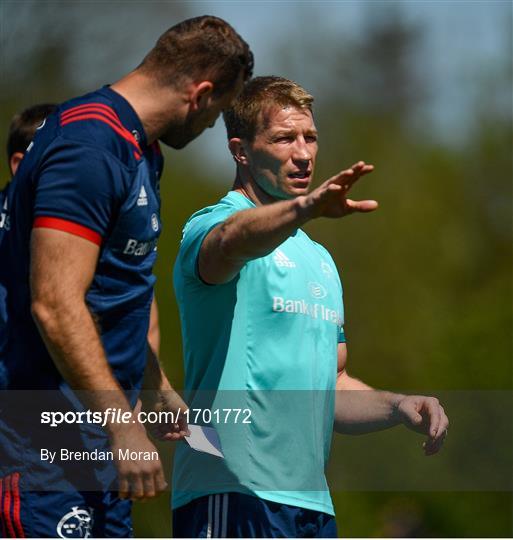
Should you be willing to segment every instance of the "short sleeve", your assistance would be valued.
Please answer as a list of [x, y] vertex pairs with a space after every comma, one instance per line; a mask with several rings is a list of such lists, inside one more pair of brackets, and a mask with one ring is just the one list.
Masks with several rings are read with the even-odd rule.
[[240, 210], [232, 206], [224, 205], [210, 207], [206, 212], [193, 216], [186, 225], [184, 229], [179, 253], [180, 267], [184, 275], [198, 279], [200, 279], [198, 269], [198, 257], [203, 242], [205, 238], [211, 230], [224, 221], [231, 215]]
[[338, 343], [346, 343], [346, 340], [344, 328], [343, 326], [339, 326], [338, 329]]
[[38, 174], [35, 190], [34, 219], [33, 227], [47, 227], [66, 231], [88, 239], [100, 245], [112, 221], [113, 215], [118, 207], [125, 191], [125, 181], [127, 174], [125, 167], [112, 156], [96, 148], [67, 144], [54, 149], [44, 162]]

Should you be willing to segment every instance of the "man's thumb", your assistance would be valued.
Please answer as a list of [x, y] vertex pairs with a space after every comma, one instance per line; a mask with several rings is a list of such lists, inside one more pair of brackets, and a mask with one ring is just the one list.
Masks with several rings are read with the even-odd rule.
[[422, 421], [422, 416], [420, 414], [416, 413], [415, 414], [412, 419], [412, 420], [415, 425], [419, 425]]
[[372, 212], [378, 208], [378, 204], [376, 200], [371, 200], [355, 201], [347, 198], [346, 203], [353, 211], [360, 212]]

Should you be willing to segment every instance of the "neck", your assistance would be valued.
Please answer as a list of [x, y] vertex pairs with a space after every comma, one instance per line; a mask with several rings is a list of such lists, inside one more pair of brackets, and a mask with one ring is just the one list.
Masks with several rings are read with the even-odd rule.
[[242, 194], [252, 201], [256, 206], [260, 206], [276, 202], [276, 199], [268, 194], [263, 190], [258, 185], [249, 172], [248, 172], [237, 167], [237, 174], [232, 189]]
[[159, 85], [155, 80], [147, 75], [135, 70], [113, 84], [111, 88], [127, 100], [134, 110], [142, 123], [145, 132], [147, 143], [151, 144], [161, 136], [174, 125], [178, 126], [182, 124], [187, 112], [187, 102], [185, 96], [172, 87]]

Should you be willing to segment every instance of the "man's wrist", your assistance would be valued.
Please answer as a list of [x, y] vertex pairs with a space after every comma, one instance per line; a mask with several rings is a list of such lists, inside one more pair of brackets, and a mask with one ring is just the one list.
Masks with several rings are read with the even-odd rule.
[[402, 417], [399, 410], [399, 406], [402, 401], [406, 396], [402, 394], [388, 393], [390, 402], [390, 420], [395, 424], [402, 423]]
[[302, 195], [304, 196], [299, 196], [294, 199], [295, 207], [297, 215], [301, 223], [302, 224], [314, 218], [319, 217], [319, 215], [316, 211], [316, 209], [313, 199], [308, 195]]
[[143, 425], [141, 424], [134, 418], [135, 422], [131, 421], [128, 423], [122, 423], [110, 422], [105, 425], [105, 429], [112, 444], [114, 444], [121, 440], [128, 440], [139, 435], [143, 432], [146, 434], [146, 431]]

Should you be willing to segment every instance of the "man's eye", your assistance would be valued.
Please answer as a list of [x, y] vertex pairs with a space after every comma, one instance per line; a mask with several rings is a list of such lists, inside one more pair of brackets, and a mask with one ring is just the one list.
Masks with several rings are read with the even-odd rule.
[[317, 136], [308, 136], [304, 139], [309, 143], [313, 143], [317, 142]]

